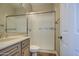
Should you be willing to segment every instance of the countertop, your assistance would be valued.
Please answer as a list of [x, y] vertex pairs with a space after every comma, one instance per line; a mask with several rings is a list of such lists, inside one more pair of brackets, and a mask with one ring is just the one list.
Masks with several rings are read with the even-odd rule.
[[19, 37], [17, 38], [11, 38], [3, 40], [0, 40], [0, 50], [5, 48], [9, 46], [20, 42], [29, 38], [31, 37]]

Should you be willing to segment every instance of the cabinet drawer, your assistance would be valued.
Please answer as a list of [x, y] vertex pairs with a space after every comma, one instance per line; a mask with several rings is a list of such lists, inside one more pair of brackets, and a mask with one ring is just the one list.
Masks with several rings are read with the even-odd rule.
[[22, 41], [22, 48], [23, 48], [28, 45], [30, 45], [30, 40], [29, 39], [25, 39], [27, 40]]
[[0, 55], [6, 56], [10, 55], [9, 56], [13, 55], [13, 53], [18, 53], [16, 52], [20, 53], [19, 48], [20, 50], [20, 43], [16, 44], [15, 44], [8, 47], [4, 49], [0, 50]]

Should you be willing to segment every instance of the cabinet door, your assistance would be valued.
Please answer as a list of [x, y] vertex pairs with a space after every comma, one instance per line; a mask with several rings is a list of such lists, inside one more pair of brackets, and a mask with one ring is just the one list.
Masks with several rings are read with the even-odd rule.
[[30, 52], [29, 49], [30, 51], [29, 47], [26, 47], [22, 48], [22, 56], [30, 56]]

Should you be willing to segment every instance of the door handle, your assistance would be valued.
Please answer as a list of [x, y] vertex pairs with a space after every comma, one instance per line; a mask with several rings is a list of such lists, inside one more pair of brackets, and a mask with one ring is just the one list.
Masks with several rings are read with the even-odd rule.
[[62, 40], [62, 36], [58, 36], [58, 38]]

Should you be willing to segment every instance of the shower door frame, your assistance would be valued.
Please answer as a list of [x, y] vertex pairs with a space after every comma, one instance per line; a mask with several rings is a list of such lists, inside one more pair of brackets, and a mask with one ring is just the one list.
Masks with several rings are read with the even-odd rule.
[[[34, 14], [38, 14], [49, 13], [54, 13], [54, 50], [56, 50], [56, 11], [42, 11], [40, 12], [32, 12], [24, 14], [14, 15], [10, 15], [6, 16], [6, 19], [5, 24], [6, 22], [5, 27], [5, 31], [7, 34], [7, 17], [18, 16], [24, 16], [22, 15], [27, 16], [26, 20], [27, 18], [27, 30], [26, 28], [27, 32], [26, 34], [28, 35], [28, 15]], [[52, 17], [53, 17], [53, 16], [52, 15]]]

